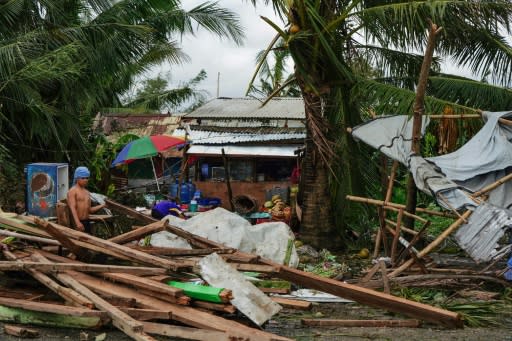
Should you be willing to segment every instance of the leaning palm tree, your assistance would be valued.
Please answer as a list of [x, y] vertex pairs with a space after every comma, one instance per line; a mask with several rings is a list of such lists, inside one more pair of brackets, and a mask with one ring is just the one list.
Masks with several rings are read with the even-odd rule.
[[[303, 170], [304, 177], [302, 234], [304, 239], [317, 247], [339, 245], [340, 227], [355, 224], [364, 217], [353, 215], [354, 210], [349, 209], [344, 199], [346, 193], [361, 193], [367, 166], [363, 164], [365, 156], [344, 130], [361, 122], [365, 113], [373, 112], [389, 114], [412, 114], [415, 88], [422, 60], [421, 52], [425, 48], [428, 19], [444, 28], [439, 40], [425, 99], [426, 112], [440, 112], [447, 104], [457, 111], [474, 111], [478, 108], [496, 110], [510, 109], [512, 94], [505, 88], [511, 81], [512, 61], [511, 46], [506, 38], [511, 30], [512, 1], [444, 1], [342, 0], [264, 0], [264, 4], [271, 4], [284, 21], [285, 29], [265, 18], [266, 22], [274, 27], [278, 36], [285, 40], [295, 64], [295, 79], [301, 90], [305, 103], [307, 131], [306, 148]], [[445, 58], [455, 67], [466, 68], [476, 76], [486, 75], [493, 84], [484, 84], [465, 78], [439, 73], [440, 58]], [[366, 72], [360, 67], [366, 65], [379, 72]]]
[[120, 97], [141, 73], [164, 62], [175, 64], [187, 61], [188, 57], [180, 48], [178, 40], [183, 34], [194, 34], [199, 28], [241, 44], [243, 34], [236, 16], [231, 12], [220, 7], [215, 3], [205, 3], [187, 11], [181, 9], [181, 0], [13, 0], [2, 2], [0, 9], [0, 110], [0, 144], [19, 151], [14, 156], [23, 159], [35, 159], [38, 154], [58, 160], [75, 150], [83, 150], [83, 135], [79, 125], [95, 110], [102, 107], [114, 107], [120, 104]]

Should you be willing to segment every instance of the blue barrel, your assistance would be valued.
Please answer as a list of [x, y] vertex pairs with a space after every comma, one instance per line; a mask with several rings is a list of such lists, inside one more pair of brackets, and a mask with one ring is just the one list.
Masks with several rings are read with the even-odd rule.
[[191, 199], [191, 193], [190, 193], [188, 184], [184, 182], [181, 186], [180, 197], [180, 202], [183, 203], [189, 203]]

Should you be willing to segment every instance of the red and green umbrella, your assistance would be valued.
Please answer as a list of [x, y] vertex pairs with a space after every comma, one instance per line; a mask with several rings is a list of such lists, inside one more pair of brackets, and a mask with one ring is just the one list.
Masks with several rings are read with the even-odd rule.
[[160, 189], [152, 157], [158, 155], [158, 153], [165, 151], [173, 147], [177, 147], [186, 143], [185, 139], [179, 137], [167, 135], [155, 135], [151, 136], [146, 136], [128, 143], [121, 151], [111, 165], [113, 167], [124, 164], [127, 164], [137, 159], [151, 158], [152, 166], [158, 190], [159, 192]]
[[117, 156], [115, 160], [112, 162], [111, 167], [129, 163], [137, 159], [142, 159], [156, 156], [160, 153], [174, 147], [185, 144], [185, 140], [184, 138], [168, 135], [155, 135], [151, 136], [146, 136], [131, 142], [124, 146]]

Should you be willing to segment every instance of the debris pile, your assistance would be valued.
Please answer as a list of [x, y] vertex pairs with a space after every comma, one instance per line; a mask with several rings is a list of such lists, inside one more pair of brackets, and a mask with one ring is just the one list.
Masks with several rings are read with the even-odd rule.
[[[427, 321], [451, 328], [462, 327], [461, 317], [456, 313], [309, 273], [281, 264], [258, 255], [244, 252], [237, 249], [189, 232], [166, 221], [158, 221], [112, 201], [107, 201], [109, 208], [116, 212], [129, 215], [146, 224], [124, 234], [105, 240], [32, 216], [0, 216], [0, 225], [4, 230], [16, 231], [18, 240], [27, 240], [22, 244], [4, 245], [2, 252], [5, 260], [0, 262], [0, 272], [24, 271], [52, 291], [53, 295], [41, 291], [25, 292], [0, 290], [0, 307], [4, 321], [14, 321], [18, 323], [66, 327], [96, 328], [109, 323], [136, 340], [154, 340], [150, 333], [199, 340], [288, 340], [288, 338], [250, 327], [236, 321], [239, 312], [258, 326], [265, 323], [284, 306], [307, 310], [311, 303], [287, 298], [266, 296], [277, 289], [254, 286], [241, 272], [254, 272], [307, 288], [314, 289], [363, 304], [403, 314], [415, 319]], [[135, 242], [146, 236], [162, 231], [166, 231], [186, 240], [192, 248], [142, 246]], [[190, 281], [199, 279], [209, 286], [207, 290], [189, 288]]]

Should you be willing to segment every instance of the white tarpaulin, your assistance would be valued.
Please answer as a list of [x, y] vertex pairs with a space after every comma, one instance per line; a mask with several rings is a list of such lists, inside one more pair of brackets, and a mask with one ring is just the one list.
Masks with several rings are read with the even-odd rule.
[[[273, 222], [251, 225], [247, 220], [236, 214], [221, 208], [216, 209], [201, 213], [187, 220], [182, 219], [172, 216], [165, 217], [169, 223], [191, 233], [225, 245], [229, 247], [236, 248], [244, 252], [256, 254], [270, 260], [283, 265], [288, 258], [288, 265], [294, 267], [298, 266], [299, 258], [293, 242], [295, 238], [289, 226], [281, 222]], [[190, 248], [186, 240], [166, 231], [162, 231], [152, 235], [150, 245], [160, 247], [167, 247]]]

